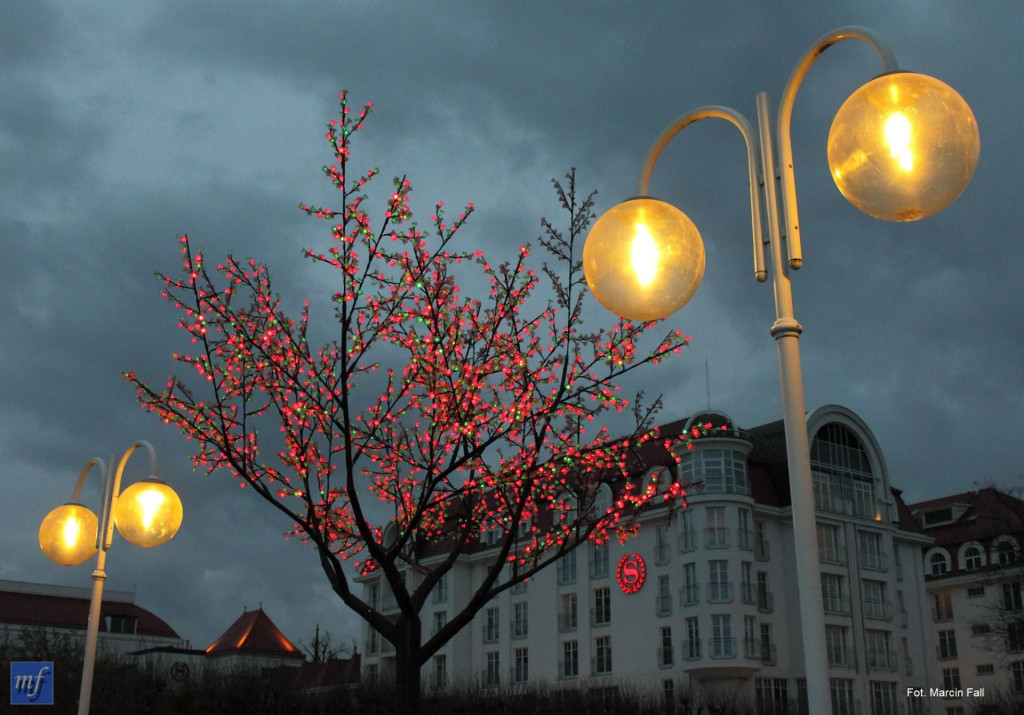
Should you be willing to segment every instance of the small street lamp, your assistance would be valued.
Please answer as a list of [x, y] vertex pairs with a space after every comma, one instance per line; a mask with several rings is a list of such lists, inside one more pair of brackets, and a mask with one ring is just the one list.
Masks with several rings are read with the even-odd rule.
[[[681, 210], [647, 195], [651, 174], [664, 147], [686, 126], [704, 118], [723, 118], [739, 128], [747, 146], [755, 272], [757, 281], [766, 281], [765, 246], [770, 250], [776, 313], [771, 332], [777, 345], [793, 514], [798, 589], [809, 712], [822, 715], [831, 713], [813, 489], [798, 342], [803, 327], [795, 320], [789, 272], [802, 266], [790, 124], [796, 93], [809, 67], [826, 49], [843, 40], [856, 39], [870, 44], [883, 62], [883, 74], [864, 85], [846, 100], [835, 117], [828, 139], [828, 159], [834, 182], [845, 197], [868, 215], [891, 221], [914, 221], [937, 213], [954, 201], [971, 180], [979, 154], [979, 136], [975, 119], [967, 103], [950, 87], [926, 75], [899, 71], [892, 51], [874, 31], [861, 27], [843, 27], [824, 35], [806, 52], [787, 82], [779, 108], [773, 138], [767, 93], [757, 94], [758, 136], [744, 116], [728, 107], [704, 106], [679, 117], [662, 132], [649, 151], [638, 182], [638, 196], [612, 208], [595, 222], [586, 240], [583, 257], [585, 277], [597, 300], [614, 313], [629, 320], [648, 321], [667, 317], [688, 302], [698, 288], [704, 272], [704, 247], [696, 226]], [[768, 225], [768, 236], [761, 233], [764, 219]]]
[[[79, 715], [87, 715], [89, 711], [97, 644], [103, 585], [106, 578], [105, 567], [106, 552], [111, 545], [114, 526], [128, 542], [144, 547], [157, 546], [169, 540], [177, 533], [182, 521], [183, 513], [181, 501], [172, 488], [157, 478], [157, 462], [154, 449], [148, 442], [138, 441], [125, 451], [114, 470], [112, 457], [109, 470], [102, 460], [93, 458], [83, 469], [78, 478], [72, 502], [55, 508], [43, 519], [39, 533], [40, 547], [50, 559], [61, 565], [74, 566], [83, 563], [98, 552], [96, 568], [94, 572], [78, 711]], [[100, 518], [79, 502], [84, 479], [94, 465], [105, 475], [104, 496]], [[150, 454], [150, 478], [131, 485], [122, 492], [120, 488], [124, 467], [130, 456], [138, 447], [144, 447]]]

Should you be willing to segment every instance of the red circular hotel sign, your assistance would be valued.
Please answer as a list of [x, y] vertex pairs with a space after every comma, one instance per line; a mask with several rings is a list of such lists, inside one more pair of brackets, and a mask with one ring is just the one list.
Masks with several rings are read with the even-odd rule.
[[638, 553], [633, 553], [622, 557], [619, 561], [616, 574], [619, 587], [627, 594], [631, 594], [637, 592], [642, 586], [645, 580], [646, 574], [646, 567], [643, 559]]

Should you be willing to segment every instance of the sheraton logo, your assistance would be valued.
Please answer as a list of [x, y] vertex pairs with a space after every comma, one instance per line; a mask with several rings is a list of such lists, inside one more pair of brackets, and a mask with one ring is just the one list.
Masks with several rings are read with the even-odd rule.
[[627, 594], [631, 594], [637, 592], [642, 587], [646, 577], [646, 567], [643, 559], [638, 553], [633, 553], [622, 557], [619, 561], [616, 574], [619, 587]]

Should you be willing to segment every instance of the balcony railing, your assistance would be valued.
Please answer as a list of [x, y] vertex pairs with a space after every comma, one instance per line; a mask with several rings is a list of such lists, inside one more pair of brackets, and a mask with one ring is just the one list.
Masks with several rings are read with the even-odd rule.
[[709, 656], [714, 659], [731, 659], [736, 657], [736, 649], [735, 638], [711, 638], [709, 648]]
[[874, 551], [859, 551], [859, 561], [862, 569], [884, 572], [888, 570], [888, 559], [885, 553]]
[[933, 622], [944, 622], [953, 620], [953, 613], [951, 608], [932, 608]]
[[762, 613], [772, 613], [774, 610], [774, 600], [773, 593], [760, 589], [758, 591], [757, 598], [758, 610]]
[[848, 560], [846, 548], [840, 545], [832, 543], [819, 544], [819, 561], [826, 564], [845, 565]]
[[696, 660], [701, 658], [701, 639], [690, 639], [692, 640], [687, 640], [682, 643], [682, 651], [684, 659], [689, 660]]
[[668, 647], [661, 647], [657, 649], [658, 666], [662, 668], [672, 667], [674, 663], [674, 648], [670, 646]]
[[664, 541], [659, 541], [655, 546], [655, 563], [658, 565], [664, 565], [669, 563], [671, 550], [668, 542]]
[[755, 558], [760, 561], [766, 561], [770, 559], [770, 542], [765, 539], [755, 541], [754, 546], [754, 550]]
[[686, 584], [680, 590], [680, 602], [682, 606], [690, 606], [699, 603], [700, 595], [699, 584]]
[[732, 582], [723, 582], [713, 581], [706, 584], [706, 598], [709, 603], [722, 603], [731, 602], [733, 598]]
[[828, 661], [830, 666], [849, 668], [856, 668], [856, 655], [854, 649], [850, 648], [838, 648], [828, 647], [827, 650]]
[[558, 613], [558, 626], [560, 632], [567, 632], [577, 630], [577, 610], [565, 610]]
[[743, 654], [745, 658], [752, 659], [760, 659], [760, 639], [756, 638], [745, 638], [743, 640]]
[[832, 615], [850, 615], [851, 611], [849, 596], [843, 595], [823, 595], [823, 601], [824, 613]]
[[937, 659], [941, 661], [950, 660], [955, 660], [957, 657], [957, 649], [955, 643], [945, 645], [939, 644], [936, 648]]
[[762, 664], [769, 665], [775, 665], [777, 661], [775, 644], [768, 642], [762, 641], [760, 647], [760, 659]]
[[748, 528], [741, 528], [737, 530], [738, 545], [741, 550], [751, 551], [753, 548], [753, 532]]
[[686, 553], [695, 550], [697, 547], [697, 540], [696, 531], [693, 529], [683, 529], [678, 536], [678, 548], [680, 553]]
[[612, 672], [612, 663], [610, 652], [602, 656], [596, 656], [591, 658], [591, 674], [595, 676], [608, 674]]
[[705, 548], [712, 549], [729, 548], [731, 540], [731, 530], [727, 527], [710, 527], [705, 529], [704, 539]]
[[593, 607], [590, 609], [591, 615], [591, 625], [596, 626], [602, 626], [609, 625], [611, 621], [610, 603], [604, 606]]
[[892, 651], [876, 651], [868, 650], [867, 666], [869, 671], [887, 671], [892, 672], [897, 670], [897, 660], [896, 653]]
[[658, 594], [655, 598], [656, 615], [660, 617], [671, 615], [672, 611], [672, 600], [670, 595], [666, 594]]
[[891, 620], [892, 616], [892, 604], [888, 601], [881, 601], [867, 600], [863, 602], [865, 618], [880, 620]]

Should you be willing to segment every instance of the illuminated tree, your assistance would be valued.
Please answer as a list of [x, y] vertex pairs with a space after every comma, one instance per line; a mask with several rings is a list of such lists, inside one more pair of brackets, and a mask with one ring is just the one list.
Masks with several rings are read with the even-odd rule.
[[[377, 168], [354, 177], [349, 150], [372, 105], [354, 114], [342, 93], [340, 118], [330, 122], [327, 134], [335, 162], [322, 170], [341, 194], [340, 210], [301, 205], [306, 214], [329, 222], [333, 240], [326, 250], [304, 250], [305, 257], [334, 273], [334, 339], [317, 349], [309, 336], [312, 320], [308, 300], [297, 320], [287, 317], [264, 264], [229, 256], [212, 270], [186, 237], [180, 237], [185, 275], [176, 279], [163, 276], [166, 297], [184, 314], [179, 326], [190, 334], [195, 352], [173, 356], [193, 374], [190, 381], [173, 375], [162, 389], [154, 389], [131, 372], [124, 376], [137, 387], [140, 404], [196, 442], [195, 465], [210, 472], [226, 470], [290, 518], [294, 533], [317, 549], [323, 569], [338, 596], [395, 647], [398, 690], [409, 702], [419, 697], [419, 668], [496, 594], [529, 577], [589, 539], [598, 543], [635, 534], [638, 516], [649, 502], [682, 504], [682, 489], [635, 480], [637, 450], [646, 443], [667, 451], [686, 441], [650, 428], [657, 406], [619, 397], [619, 378], [680, 350], [688, 339], [675, 330], [659, 338], [648, 336], [653, 325], [622, 322], [591, 332], [583, 332], [584, 281], [579, 257], [583, 234], [592, 219], [593, 193], [580, 201], [571, 172], [566, 185], [552, 182], [570, 223], [564, 232], [543, 219], [540, 243], [552, 259], [535, 269], [528, 245], [497, 266], [477, 250], [458, 250], [454, 240], [473, 208], [471, 204], [451, 222], [438, 202], [427, 233], [411, 222], [410, 181], [396, 178], [377, 228], [363, 207]], [[420, 612], [431, 590], [467, 550], [478, 550], [483, 533], [489, 534], [492, 558], [484, 580], [443, 628], [424, 642]], [[375, 570], [392, 593], [399, 615], [390, 617], [354, 590], [353, 574]], [[614, 412], [633, 412], [633, 433], [612, 439], [599, 417]], [[599, 485], [611, 485], [615, 497], [607, 508], [595, 509]], [[456, 279], [482, 287], [480, 299], [462, 295]]]

